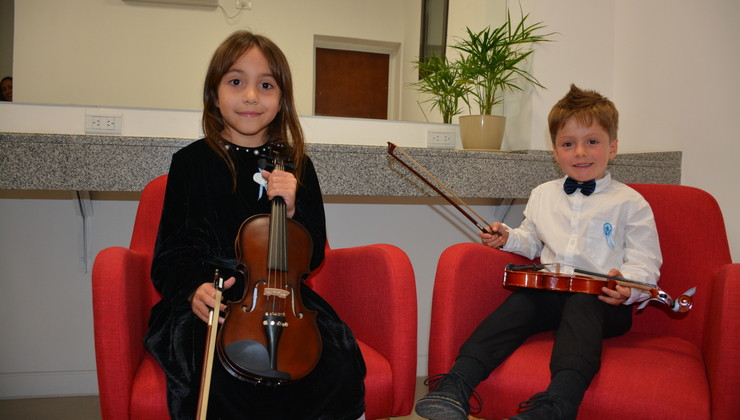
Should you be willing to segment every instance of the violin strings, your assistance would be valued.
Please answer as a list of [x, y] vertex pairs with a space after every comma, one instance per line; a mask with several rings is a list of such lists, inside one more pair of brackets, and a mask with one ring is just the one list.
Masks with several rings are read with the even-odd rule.
[[[287, 260], [287, 242], [286, 219], [286, 206], [284, 202], [281, 202], [279, 206], [281, 215], [279, 219], [280, 230], [278, 238], [285, 239], [280, 245], [281, 270], [279, 272], [279, 281], [278, 288], [284, 289], [287, 282], [287, 273], [288, 269]], [[285, 310], [285, 298], [278, 298], [278, 311], [282, 314]]]
[[[283, 199], [277, 197], [273, 199], [273, 214], [276, 218], [275, 222], [276, 228], [275, 236], [271, 236], [271, 241], [274, 245], [275, 259], [273, 267], [276, 271], [272, 287], [276, 289], [284, 289], [287, 281], [286, 277], [288, 269], [287, 262], [287, 242], [286, 219], [286, 205]], [[273, 313], [280, 313], [284, 312], [285, 302], [285, 298], [278, 296], [273, 296]], [[285, 170], [283, 159], [276, 159], [275, 164], [275, 169], [280, 170]]]
[[[274, 256], [276, 251], [275, 248], [275, 242], [270, 239], [274, 238], [276, 233], [275, 230], [275, 214], [276, 210], [275, 203], [272, 204], [273, 210], [270, 217], [270, 229], [268, 249], [267, 280], [267, 288], [273, 288], [275, 280], [274, 279]], [[273, 295], [268, 294], [266, 301], [266, 308], [274, 312], [274, 302]]]

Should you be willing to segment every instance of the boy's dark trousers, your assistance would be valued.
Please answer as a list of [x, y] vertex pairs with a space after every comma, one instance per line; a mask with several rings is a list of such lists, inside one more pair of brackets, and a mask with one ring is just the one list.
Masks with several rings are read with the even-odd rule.
[[[458, 363], [467, 356], [476, 360], [488, 371], [469, 374], [458, 372], [464, 376], [472, 378], [485, 378], [529, 337], [539, 332], [555, 331], [555, 339], [550, 364], [551, 375], [563, 370], [577, 371], [582, 375], [587, 387], [599, 369], [602, 349], [602, 339], [621, 335], [628, 331], [632, 322], [632, 307], [625, 305], [610, 305], [601, 301], [594, 295], [520, 288], [511, 294], [496, 310], [483, 320], [460, 349]], [[477, 382], [470, 385], [476, 386]]]

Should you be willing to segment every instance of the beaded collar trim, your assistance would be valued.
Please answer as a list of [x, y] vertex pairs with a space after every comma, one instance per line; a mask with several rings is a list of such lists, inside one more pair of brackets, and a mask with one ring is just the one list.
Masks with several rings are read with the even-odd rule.
[[265, 154], [267, 151], [267, 146], [264, 145], [259, 147], [249, 147], [239, 146], [232, 143], [226, 143], [224, 147], [229, 150], [233, 148], [236, 152], [243, 153], [251, 153], [255, 155]]

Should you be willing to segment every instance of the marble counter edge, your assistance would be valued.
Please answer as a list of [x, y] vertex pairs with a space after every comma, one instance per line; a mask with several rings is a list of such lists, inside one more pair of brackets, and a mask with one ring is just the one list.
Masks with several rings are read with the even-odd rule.
[[[171, 154], [196, 140], [179, 138], [106, 136], [28, 133], [0, 133], [0, 189], [119, 191], [140, 191], [148, 180], [167, 172]], [[461, 197], [506, 198], [527, 197], [531, 188], [546, 180], [561, 176], [551, 152], [546, 150], [498, 151], [457, 150], [410, 147], [403, 149]], [[315, 162], [324, 193], [328, 195], [369, 196], [427, 196], [435, 194], [387, 154], [385, 146], [341, 144], [307, 143], [308, 153]], [[624, 182], [680, 183], [681, 151], [620, 153], [609, 166], [616, 178]], [[353, 174], [348, 177], [335, 174]]]

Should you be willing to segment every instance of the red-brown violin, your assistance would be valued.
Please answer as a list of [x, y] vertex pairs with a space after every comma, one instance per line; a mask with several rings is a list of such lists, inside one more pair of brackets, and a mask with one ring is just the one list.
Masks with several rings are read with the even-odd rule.
[[557, 291], [592, 294], [599, 295], [603, 294], [602, 287], [606, 287], [613, 290], [618, 285], [639, 289], [645, 291], [651, 295], [650, 299], [643, 302], [637, 309], [642, 309], [651, 301], [656, 301], [667, 305], [675, 312], [683, 313], [689, 311], [693, 306], [692, 298], [697, 288], [692, 288], [687, 291], [676, 300], [672, 299], [666, 292], [654, 285], [618, 277], [610, 276], [580, 269], [574, 269], [575, 273], [598, 277], [598, 278], [555, 272], [540, 271], [545, 265], [531, 265], [519, 266], [508, 264], [505, 270], [503, 282], [504, 286], [513, 287], [521, 287]]

